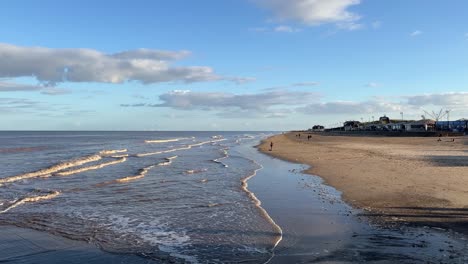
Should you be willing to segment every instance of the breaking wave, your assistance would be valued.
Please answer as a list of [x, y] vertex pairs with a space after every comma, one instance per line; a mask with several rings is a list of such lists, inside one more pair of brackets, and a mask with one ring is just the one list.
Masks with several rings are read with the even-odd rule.
[[218, 163], [222, 165], [226, 168], [228, 168], [228, 165], [222, 162], [221, 160], [225, 159], [229, 157], [227, 150], [228, 149], [223, 149], [223, 157], [216, 159], [212, 160], [216, 163]]
[[122, 149], [120, 150], [103, 150], [99, 152], [99, 155], [104, 156], [106, 156], [114, 154], [127, 152], [127, 149]]
[[32, 172], [22, 174], [5, 178], [0, 179], [0, 184], [15, 182], [21, 180], [34, 178], [41, 177], [47, 177], [59, 171], [73, 167], [82, 165], [102, 159], [101, 155], [90, 155], [92, 156], [87, 156], [76, 159], [63, 162], [52, 166], [47, 168]]
[[57, 191], [52, 191], [45, 195], [39, 196], [26, 197], [15, 201], [8, 206], [8, 207], [1, 211], [0, 212], [1, 213], [5, 213], [14, 208], [23, 204], [33, 202], [37, 202], [43, 200], [47, 200], [52, 199], [61, 194]]
[[164, 159], [167, 161], [157, 164], [159, 166], [167, 166], [171, 164], [172, 164], [172, 160], [176, 159], [179, 156], [174, 156], [170, 157]]
[[213, 143], [226, 140], [227, 139], [216, 139], [218, 140], [214, 140], [206, 141], [194, 144], [188, 145], [187, 146], [178, 148], [160, 151], [154, 152], [144, 153], [136, 154], [137, 157], [143, 157], [147, 156], [156, 155], [160, 154], [169, 153], [182, 150], [188, 150], [192, 148], [193, 147], [201, 146], [206, 144]]
[[145, 140], [145, 143], [159, 143], [176, 142], [181, 140], [190, 139], [194, 139], [194, 137], [188, 138], [190, 137], [185, 137], [187, 138], [182, 138], [166, 139], [150, 140]]
[[116, 164], [125, 162], [127, 159], [126, 157], [122, 157], [117, 160], [112, 161], [95, 165], [86, 167], [80, 168], [73, 170], [64, 171], [60, 172], [54, 173], [54, 175], [63, 176], [67, 176], [83, 172], [91, 170], [94, 170], [106, 167], [107, 166], [114, 165]]
[[99, 169], [107, 166], [116, 164], [121, 163], [126, 161], [126, 156], [115, 156], [118, 160], [108, 162], [91, 166], [76, 169], [72, 170], [66, 170], [71, 168], [76, 167], [100, 160], [104, 157], [111, 154], [126, 152], [126, 148], [121, 150], [104, 150], [99, 152], [98, 154], [86, 156], [75, 159], [70, 160], [56, 164], [46, 168], [31, 172], [21, 174], [0, 179], [0, 185], [7, 183], [11, 183], [17, 181], [41, 177], [42, 178], [49, 177], [53, 175], [64, 176], [70, 175], [90, 170]]
[[140, 179], [145, 177], [149, 170], [155, 167], [155, 165], [150, 165], [152, 166], [149, 166], [139, 170], [138, 173], [138, 174], [131, 176], [126, 177], [118, 179], [112, 182], [119, 183], [123, 183]]

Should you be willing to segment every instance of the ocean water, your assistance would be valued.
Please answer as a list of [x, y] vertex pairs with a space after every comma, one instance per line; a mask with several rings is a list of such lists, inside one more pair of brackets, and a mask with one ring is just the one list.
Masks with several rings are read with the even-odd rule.
[[230, 150], [240, 146], [249, 147], [271, 134], [254, 132], [44, 132], [0, 132], [0, 167], [0, 223], [11, 224], [45, 231], [74, 239], [92, 242], [107, 251], [124, 254], [138, 254], [149, 259], [182, 262], [246, 262], [259, 263], [268, 261], [281, 236], [281, 230], [261, 207], [258, 199], [249, 191], [247, 182], [262, 166], [255, 161]]

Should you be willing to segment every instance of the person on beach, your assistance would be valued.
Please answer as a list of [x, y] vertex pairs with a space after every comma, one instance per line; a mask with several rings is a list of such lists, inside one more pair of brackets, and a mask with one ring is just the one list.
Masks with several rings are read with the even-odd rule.
[[272, 141], [270, 143], [270, 150], [271, 152], [273, 148], [273, 144], [274, 145]]

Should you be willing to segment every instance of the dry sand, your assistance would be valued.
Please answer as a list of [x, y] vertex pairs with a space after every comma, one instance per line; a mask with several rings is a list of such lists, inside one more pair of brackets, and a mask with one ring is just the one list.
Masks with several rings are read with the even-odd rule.
[[[457, 137], [453, 143], [451, 138], [442, 138], [442, 142], [435, 138], [329, 136], [314, 133], [309, 141], [306, 134], [302, 133], [299, 139], [295, 132], [275, 136], [264, 141], [259, 147], [262, 152], [286, 160], [312, 166], [307, 172], [322, 177], [326, 183], [341, 191], [344, 199], [354, 206], [364, 209], [364, 214], [378, 220], [389, 222], [399, 222], [447, 228], [468, 234], [468, 137]], [[269, 145], [272, 140], [274, 144], [273, 151], [269, 151]]]

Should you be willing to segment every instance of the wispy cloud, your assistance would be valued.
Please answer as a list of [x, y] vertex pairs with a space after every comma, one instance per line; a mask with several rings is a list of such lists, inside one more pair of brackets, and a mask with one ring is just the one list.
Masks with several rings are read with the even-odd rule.
[[293, 33], [299, 32], [302, 30], [300, 29], [289, 26], [281, 25], [274, 28], [275, 33], [276, 32]]
[[382, 24], [382, 22], [380, 21], [375, 21], [371, 23], [371, 27], [374, 29], [378, 29], [381, 28]]
[[346, 114], [350, 115], [355, 114], [391, 112], [397, 112], [402, 109], [402, 105], [398, 103], [389, 102], [377, 100], [371, 100], [367, 101], [360, 102], [348, 101], [339, 101], [320, 103], [310, 104], [304, 107], [299, 108], [298, 111], [308, 114]]
[[9, 82], [0, 82], [0, 92], [17, 92], [34, 91], [38, 91], [42, 93], [42, 94], [51, 95], [58, 95], [67, 94], [71, 93], [71, 90], [63, 88], [54, 87], [50, 87], [46, 85], [42, 85], [42, 84], [37, 85], [21, 84]]
[[271, 87], [269, 87], [262, 90], [266, 91], [282, 91], [286, 90], [290, 88], [299, 87], [311, 87], [319, 85], [321, 83], [315, 82], [296, 82], [298, 83], [294, 83], [286, 85], [282, 85]]
[[315, 26], [330, 23], [336, 24], [338, 27], [353, 30], [361, 27], [358, 23], [360, 16], [348, 10], [352, 6], [360, 4], [361, 0], [255, 0], [259, 5], [273, 12], [273, 13], [277, 20], [282, 21], [296, 21], [309, 26]]
[[43, 89], [44, 87], [39, 85], [35, 85], [21, 84], [9, 82], [0, 82], [0, 92], [7, 92], [26, 91], [38, 91]]
[[375, 88], [381, 86], [381, 84], [376, 82], [370, 82], [365, 85], [366, 87]]
[[64, 82], [89, 82], [112, 83], [122, 83], [128, 81], [137, 81], [145, 84], [165, 82], [183, 82], [188, 83], [226, 80], [241, 83], [246, 79], [239, 77], [228, 77], [217, 75], [211, 67], [203, 66], [174, 66], [171, 61], [183, 59], [191, 54], [187, 51], [167, 51], [144, 49], [129, 50], [111, 54], [107, 54], [91, 49], [55, 49], [43, 47], [24, 47], [0, 43], [0, 76], [9, 78], [34, 76], [40, 83], [53, 84]]
[[295, 83], [291, 84], [291, 86], [298, 87], [302, 87], [315, 86], [320, 84], [317, 82], [297, 82], [299, 83]]
[[413, 31], [410, 35], [411, 37], [415, 37], [420, 35], [424, 33], [423, 32], [419, 30], [417, 30]]
[[69, 94], [73, 92], [69, 89], [53, 87], [48, 87], [50, 88], [46, 88], [41, 91], [42, 94], [51, 95], [60, 95]]

